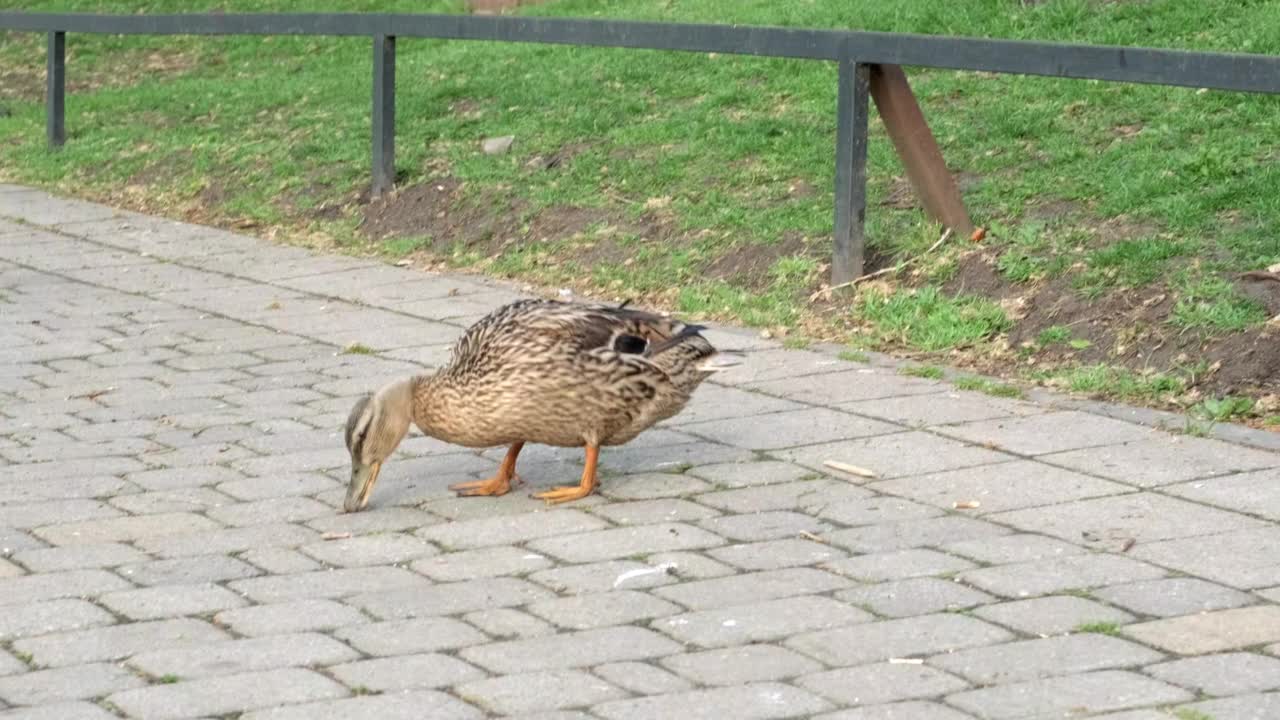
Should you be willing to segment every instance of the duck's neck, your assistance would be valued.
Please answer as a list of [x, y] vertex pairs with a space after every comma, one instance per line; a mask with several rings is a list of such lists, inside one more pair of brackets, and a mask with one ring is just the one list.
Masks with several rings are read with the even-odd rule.
[[436, 438], [440, 436], [442, 414], [439, 407], [441, 380], [439, 373], [416, 375], [408, 380], [412, 401], [412, 419], [415, 425], [425, 434]]

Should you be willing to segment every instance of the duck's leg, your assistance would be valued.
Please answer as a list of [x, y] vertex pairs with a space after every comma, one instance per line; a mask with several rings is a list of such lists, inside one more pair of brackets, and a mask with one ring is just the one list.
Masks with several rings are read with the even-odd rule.
[[592, 493], [597, 485], [597, 469], [599, 450], [599, 445], [587, 445], [586, 450], [586, 456], [585, 465], [579, 486], [561, 486], [534, 495], [534, 497], [545, 500], [549, 504], [561, 503], [582, 498]]
[[473, 481], [451, 485], [448, 489], [456, 491], [459, 496], [497, 496], [505, 494], [510, 490], [511, 481], [515, 476], [515, 468], [518, 455], [524, 444], [521, 440], [511, 445], [500, 467], [495, 475], [487, 480]]

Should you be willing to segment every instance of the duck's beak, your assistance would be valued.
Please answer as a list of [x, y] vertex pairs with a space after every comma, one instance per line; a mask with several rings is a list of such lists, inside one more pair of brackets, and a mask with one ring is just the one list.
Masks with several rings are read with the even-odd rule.
[[366, 465], [360, 465], [353, 462], [351, 479], [343, 507], [346, 512], [353, 512], [363, 509], [366, 505], [379, 473], [381, 465], [380, 460]]

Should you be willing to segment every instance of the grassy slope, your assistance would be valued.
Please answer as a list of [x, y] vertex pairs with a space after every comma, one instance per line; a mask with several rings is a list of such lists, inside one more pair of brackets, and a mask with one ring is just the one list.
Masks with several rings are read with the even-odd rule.
[[[998, 359], [1009, 373], [1045, 353], [1041, 378], [1059, 377], [1076, 389], [1150, 399], [1177, 394], [1186, 382], [1108, 369], [1111, 349], [1088, 351], [1063, 323], [1038, 331], [1015, 352], [1001, 350], [1000, 334], [1016, 324], [989, 298], [938, 293], [966, 264], [955, 247], [927, 259], [915, 272], [816, 311], [803, 300], [821, 282], [830, 231], [835, 76], [830, 64], [672, 53], [410, 40], [399, 49], [398, 165], [402, 187], [445, 176], [459, 180], [468, 200], [520, 215], [519, 229], [546, 208], [593, 207], [609, 218], [574, 236], [496, 246], [443, 246], [427, 226], [420, 237], [394, 238], [380, 248], [392, 255], [426, 247], [458, 264], [547, 283], [643, 296], [689, 313], [727, 316], [793, 333], [851, 339], [858, 345], [935, 352], [956, 348]], [[1280, 123], [1277, 98], [1143, 86], [919, 70], [910, 76], [951, 167], [967, 172], [966, 201], [975, 220], [993, 230], [981, 249], [993, 259], [1005, 296], [1055, 283], [1092, 302], [1126, 292], [1167, 294], [1172, 308], [1153, 325], [1155, 335], [1210, 337], [1256, 326], [1267, 318], [1261, 308], [1238, 295], [1224, 278], [1280, 261], [1280, 165], [1274, 143]], [[69, 144], [56, 155], [44, 151], [38, 94], [42, 39], [30, 36], [0, 37], [0, 100], [13, 114], [0, 120], [0, 176], [201, 220], [254, 227], [289, 239], [367, 249], [356, 198], [367, 185], [369, 47], [365, 40], [286, 38], [194, 39], [73, 37], [69, 45]], [[1054, 0], [1025, 7], [1013, 0], [796, 2], [757, 0], [563, 0], [525, 10], [537, 14], [829, 27], [1280, 53], [1280, 1], [1110, 2]], [[873, 249], [882, 262], [916, 255], [938, 237], [916, 209], [872, 205], [867, 219]], [[167, 11], [335, 9], [315, 2], [49, 1], [12, 5], [35, 10]], [[900, 168], [874, 119], [870, 180], [873, 200], [897, 190]], [[460, 1], [359, 0], [341, 5], [351, 11], [458, 11]], [[747, 278], [712, 270], [727, 257], [757, 252], [769, 261], [768, 273]], [[478, 139], [509, 134], [518, 138], [512, 154], [495, 157], [478, 152]], [[584, 263], [599, 243], [636, 257], [624, 267], [616, 255]], [[572, 151], [554, 172], [530, 168], [529, 160]], [[344, 204], [342, 212], [317, 214], [314, 207]], [[662, 243], [644, 235], [657, 226]]]

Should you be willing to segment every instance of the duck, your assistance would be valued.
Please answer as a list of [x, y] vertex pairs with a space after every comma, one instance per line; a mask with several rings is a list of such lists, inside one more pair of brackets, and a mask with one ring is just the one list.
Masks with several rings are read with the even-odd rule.
[[560, 486], [534, 495], [551, 505], [580, 499], [597, 490], [600, 448], [625, 444], [652, 426], [679, 413], [705, 379], [742, 361], [737, 354], [717, 350], [702, 333], [708, 328], [630, 306], [630, 300], [617, 306], [525, 298], [498, 308], [468, 328], [453, 346], [449, 362], [437, 371], [398, 380], [360, 398], [350, 412], [343, 437], [351, 459], [351, 476], [343, 506], [347, 513], [365, 508], [382, 466], [403, 440], [412, 424], [429, 437], [471, 448], [507, 447], [506, 455], [492, 478], [449, 486], [460, 496], [501, 496], [510, 491], [520, 450], [528, 443], [585, 448], [584, 468], [577, 485]]

